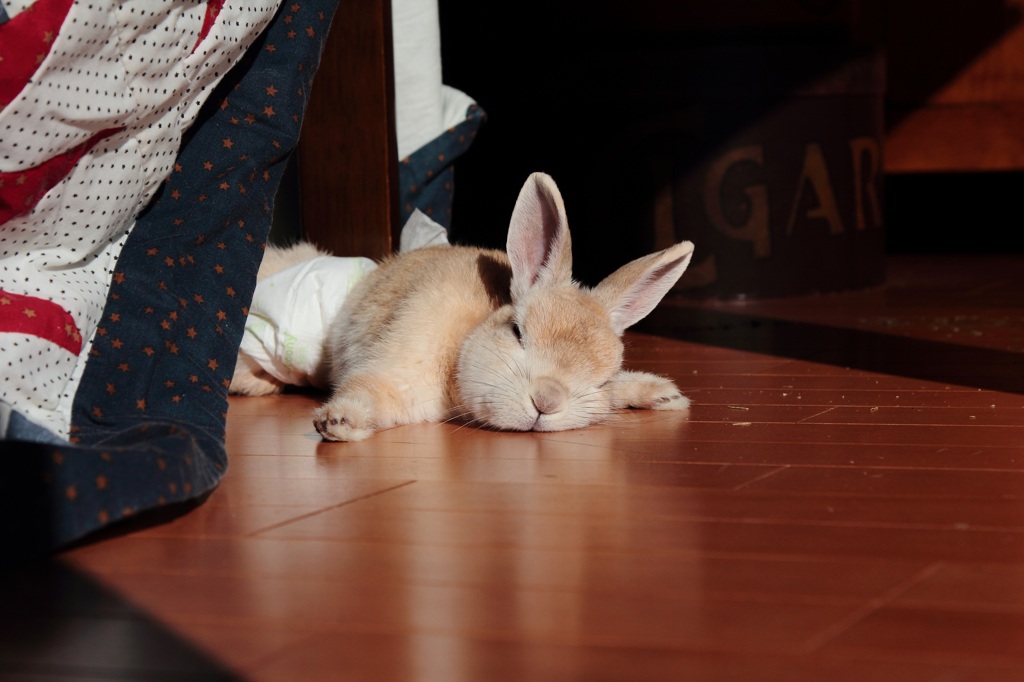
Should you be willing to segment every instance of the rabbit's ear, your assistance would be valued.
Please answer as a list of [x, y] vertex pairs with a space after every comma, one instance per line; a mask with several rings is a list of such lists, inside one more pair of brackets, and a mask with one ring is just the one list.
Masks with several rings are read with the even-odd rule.
[[571, 282], [572, 274], [571, 241], [561, 194], [551, 177], [543, 173], [532, 173], [521, 190], [513, 211], [508, 234], [506, 250], [512, 267], [512, 299], [516, 300], [534, 286], [540, 284]]
[[651, 312], [679, 279], [689, 264], [694, 247], [690, 241], [684, 241], [669, 248], [637, 259], [621, 267], [606, 278], [593, 289], [593, 293], [609, 312], [614, 330], [619, 335]]

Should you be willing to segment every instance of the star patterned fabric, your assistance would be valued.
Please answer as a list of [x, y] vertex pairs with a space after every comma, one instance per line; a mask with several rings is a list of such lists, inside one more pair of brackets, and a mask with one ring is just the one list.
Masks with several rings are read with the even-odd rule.
[[403, 225], [417, 209], [446, 228], [451, 228], [451, 215], [454, 196], [455, 174], [454, 161], [467, 151], [486, 118], [484, 110], [478, 104], [470, 104], [466, 112], [465, 118], [436, 138], [402, 159], [399, 165], [399, 182], [402, 200], [400, 208], [400, 217]]
[[138, 215], [173, 169], [184, 133], [191, 128], [212, 91], [266, 29], [281, 0], [208, 1], [142, 0], [72, 2], [68, 0], [1, 0], [10, 19], [0, 26], [0, 259], [0, 292], [59, 304], [72, 318], [85, 343], [78, 354], [11, 328], [7, 314], [0, 320], [4, 381], [0, 383], [0, 399], [61, 438], [69, 437], [73, 401], [106, 300], [115, 264]]
[[[217, 485], [227, 466], [224, 444], [227, 391], [271, 221], [274, 199], [287, 160], [297, 143], [302, 119], [337, 0], [255, 1], [69, 3], [62, 0], [2, 1], [7, 21], [0, 24], [0, 54], [6, 61], [0, 80], [0, 136], [0, 362], [0, 423], [9, 426], [1, 447], [6, 473], [0, 479], [0, 528], [7, 546], [33, 552], [50, 550], [141, 511], [200, 499]], [[12, 84], [4, 52], [11, 30], [41, 40], [38, 67]], [[139, 42], [155, 51], [144, 64], [133, 50]], [[25, 423], [46, 427], [33, 438]]]

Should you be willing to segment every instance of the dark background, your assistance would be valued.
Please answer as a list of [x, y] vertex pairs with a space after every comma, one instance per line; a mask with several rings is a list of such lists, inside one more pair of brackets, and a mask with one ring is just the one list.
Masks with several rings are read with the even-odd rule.
[[[471, 149], [457, 162], [452, 231], [454, 241], [502, 247], [509, 214], [524, 178], [535, 169], [551, 173], [562, 188], [573, 233], [589, 231], [590, 239], [613, 240], [627, 236], [636, 226], [602, 224], [599, 206], [608, 190], [588, 180], [595, 170], [584, 149], [613, 134], [617, 93], [588, 90], [588, 77], [618, 56], [634, 56], [663, 48], [784, 45], [841, 46], [854, 51], [881, 47], [889, 64], [884, 105], [886, 125], [892, 125], [1002, 35], [1012, 18], [1002, 0], [972, 3], [903, 1], [903, 13], [921, 12], [920, 27], [905, 18], [903, 23], [930, 34], [893, 37], [883, 8], [876, 3], [821, 0], [791, 0], [772, 3], [710, 2], [696, 24], [665, 9], [674, 3], [634, 2], [637, 21], [622, 21], [624, 10], [609, 3], [580, 3], [569, 0], [519, 4], [513, 13], [461, 0], [440, 1], [444, 81], [474, 97], [489, 116]], [[1020, 171], [973, 171], [887, 174], [884, 179], [885, 252], [890, 253], [1019, 253], [1024, 247], [1024, 225], [1020, 198], [1024, 175]], [[592, 278], [604, 274], [614, 256], [589, 254], [576, 237], [577, 262]], [[792, 77], [807, 78], [836, 66], [824, 59]], [[914, 48], [913, 41], [946, 46], [932, 57]], [[672, 83], [653, 84], [650, 104], [655, 107]], [[783, 14], [779, 21], [763, 19], [769, 5]], [[751, 121], [765, 111], [748, 111]], [[731, 24], [729, 12], [740, 18]], [[766, 97], [765, 110], [773, 105]]]

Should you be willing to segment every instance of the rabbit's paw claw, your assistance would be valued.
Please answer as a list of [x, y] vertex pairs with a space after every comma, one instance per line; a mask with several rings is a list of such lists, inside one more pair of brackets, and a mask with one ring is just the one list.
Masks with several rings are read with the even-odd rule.
[[687, 409], [690, 404], [690, 400], [676, 389], [671, 394], [654, 397], [651, 402], [651, 409], [660, 410], [678, 410]]
[[333, 441], [355, 441], [362, 440], [373, 434], [375, 430], [372, 424], [369, 412], [364, 405], [357, 401], [346, 399], [340, 399], [326, 404], [316, 410], [313, 416], [313, 424], [324, 440]]

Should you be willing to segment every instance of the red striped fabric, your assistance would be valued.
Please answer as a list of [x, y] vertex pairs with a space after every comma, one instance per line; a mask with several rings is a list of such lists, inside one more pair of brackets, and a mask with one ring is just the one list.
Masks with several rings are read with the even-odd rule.
[[0, 64], [4, 65], [0, 71], [0, 110], [10, 103], [24, 87], [48, 53], [74, 0], [38, 0], [34, 4], [0, 26]]
[[66, 176], [80, 159], [84, 155], [98, 143], [124, 128], [110, 128], [99, 132], [75, 147], [34, 167], [14, 172], [0, 172], [0, 229], [9, 220], [30, 211], [46, 193]]
[[0, 333], [8, 332], [32, 335], [51, 342], [75, 355], [81, 352], [83, 344], [82, 336], [72, 316], [60, 305], [44, 299], [10, 293], [0, 290]]

